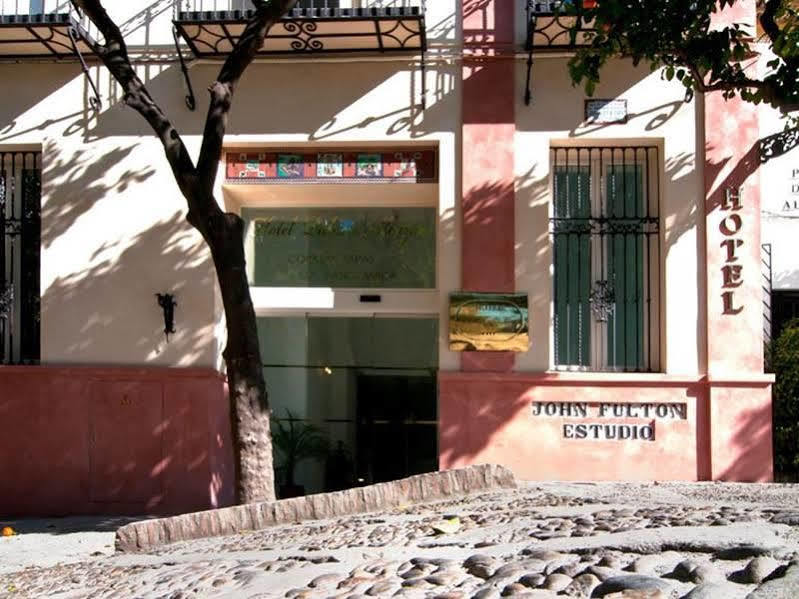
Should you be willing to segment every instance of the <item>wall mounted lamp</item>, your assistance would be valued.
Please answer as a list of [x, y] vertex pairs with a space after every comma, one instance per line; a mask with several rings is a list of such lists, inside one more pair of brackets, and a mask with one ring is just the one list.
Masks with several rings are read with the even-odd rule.
[[169, 335], [175, 333], [174, 324], [174, 310], [177, 305], [173, 294], [166, 294], [156, 293], [157, 301], [163, 312], [164, 322], [164, 332], [168, 343], [169, 340]]

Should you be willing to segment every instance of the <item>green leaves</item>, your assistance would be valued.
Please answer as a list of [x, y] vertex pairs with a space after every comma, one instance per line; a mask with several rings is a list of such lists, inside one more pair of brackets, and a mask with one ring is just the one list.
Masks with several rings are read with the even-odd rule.
[[771, 350], [771, 357], [773, 369], [776, 375], [776, 383], [774, 387], [774, 418], [775, 464], [779, 472], [799, 472], [799, 320], [793, 320], [786, 324], [781, 334], [773, 343]]
[[[686, 88], [686, 100], [692, 98], [694, 91], [721, 91], [727, 99], [739, 95], [745, 100], [754, 103], [764, 102], [784, 110], [799, 109], [799, 12], [786, 0], [780, 1], [775, 14], [777, 34], [756, 41], [750, 27], [743, 23], [726, 21], [719, 11], [736, 5], [741, 0], [663, 0], [655, 3], [650, 0], [603, 0], [582, 12], [582, 20], [575, 20], [574, 29], [591, 24], [597, 33], [592, 37], [588, 46], [578, 50], [569, 63], [569, 73], [574, 85], [582, 85], [589, 96], [593, 94], [600, 80], [600, 74], [609, 61], [618, 58], [631, 58], [634, 64], [648, 61], [653, 71], [663, 67], [662, 76], [665, 81], [679, 81]], [[770, 42], [776, 56], [767, 63], [769, 71], [760, 77], [749, 64], [763, 50], [758, 42]]]
[[326, 435], [317, 427], [296, 417], [292, 412], [286, 409], [286, 415], [283, 419], [273, 418], [271, 426], [272, 443], [281, 462], [278, 469], [284, 471], [284, 475], [289, 484], [293, 484], [295, 467], [300, 461], [311, 458], [324, 458], [329, 452], [329, 441]]

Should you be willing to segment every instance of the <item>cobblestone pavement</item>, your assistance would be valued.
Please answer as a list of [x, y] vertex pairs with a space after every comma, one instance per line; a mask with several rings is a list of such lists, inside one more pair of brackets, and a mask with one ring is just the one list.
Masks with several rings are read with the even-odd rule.
[[[302, 598], [419, 597], [459, 598], [528, 597], [572, 597], [717, 599], [799, 597], [799, 485], [643, 484], [529, 484], [520, 489], [361, 516], [283, 526], [257, 532], [169, 545], [153, 553], [105, 555], [99, 550], [77, 562], [52, 565], [43, 555], [39, 564], [12, 571], [0, 569], [0, 597], [116, 598], [133, 597], [183, 598], [190, 597]], [[0, 565], [9, 554], [13, 539], [0, 539]]]

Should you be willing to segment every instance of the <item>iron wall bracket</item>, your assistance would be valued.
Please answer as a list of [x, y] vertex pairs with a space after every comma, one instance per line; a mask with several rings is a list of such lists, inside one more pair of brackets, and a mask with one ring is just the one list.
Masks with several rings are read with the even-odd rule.
[[196, 108], [196, 100], [187, 66], [180, 46], [180, 39], [177, 29], [174, 25], [172, 30], [175, 46], [179, 60], [182, 74], [187, 88], [187, 94], [185, 97], [186, 106], [193, 112]]
[[527, 64], [526, 86], [525, 90], [524, 99], [525, 105], [529, 106], [532, 101], [532, 81], [533, 53], [534, 49], [533, 38], [537, 22], [533, 4], [535, 0], [528, 0], [526, 5], [527, 17], [527, 33], [526, 44], [528, 53]]
[[89, 102], [92, 108], [95, 112], [99, 112], [102, 105], [101, 98], [95, 83], [91, 76], [88, 66], [78, 48], [78, 41], [79, 35], [74, 27], [69, 27], [68, 32], [74, 53], [76, 54], [80, 61], [83, 73], [90, 86], [93, 93], [89, 98]]

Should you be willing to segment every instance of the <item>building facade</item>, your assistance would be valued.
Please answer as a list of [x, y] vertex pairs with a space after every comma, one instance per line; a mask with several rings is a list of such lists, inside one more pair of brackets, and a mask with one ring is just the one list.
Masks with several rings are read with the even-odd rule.
[[[522, 479], [616, 480], [771, 480], [771, 378], [763, 373], [760, 171], [751, 154], [762, 133], [756, 110], [712, 94], [686, 102], [683, 88], [647, 68], [621, 60], [607, 69], [593, 99], [568, 80], [569, 43], [553, 4], [501, 0], [308, 2], [270, 31], [263, 51], [237, 89], [217, 178], [217, 200], [246, 221], [248, 267], [272, 409], [284, 427], [316, 426], [332, 446], [327, 454], [302, 461], [294, 480], [311, 493], [474, 463], [503, 463]], [[0, 109], [0, 151], [5, 218], [0, 277], [4, 285], [0, 411], [4, 418], [0, 513], [170, 513], [229, 504], [233, 499], [231, 438], [223, 371], [224, 319], [210, 255], [185, 218], [186, 208], [155, 138], [92, 54], [93, 29], [65, 4], [3, 2], [0, 73], [10, 82]], [[230, 0], [107, 2], [128, 43], [138, 72], [196, 157], [203, 129], [207, 88], [242, 29], [249, 3]], [[730, 18], [754, 20], [754, 2], [742, 4]]]

